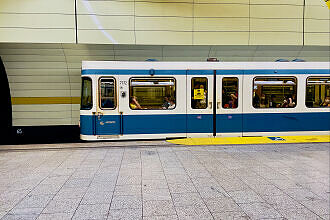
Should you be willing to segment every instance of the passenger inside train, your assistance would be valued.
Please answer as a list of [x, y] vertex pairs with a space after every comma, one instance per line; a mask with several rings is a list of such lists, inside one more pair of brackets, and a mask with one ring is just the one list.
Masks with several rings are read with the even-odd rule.
[[327, 96], [324, 101], [321, 105], [321, 107], [330, 107], [330, 96]]
[[205, 77], [194, 77], [193, 79], [192, 77], [191, 103], [192, 110], [193, 109], [206, 109], [207, 107], [207, 100], [208, 96], [207, 91], [207, 78]]
[[133, 97], [130, 97], [130, 104], [129, 104], [131, 109], [142, 109], [138, 101], [137, 102], [137, 98], [135, 96], [131, 96]]
[[223, 82], [222, 84], [223, 86], [222, 92], [223, 108], [233, 108], [233, 109], [238, 107], [238, 78], [234, 77], [226, 77], [222, 80]]

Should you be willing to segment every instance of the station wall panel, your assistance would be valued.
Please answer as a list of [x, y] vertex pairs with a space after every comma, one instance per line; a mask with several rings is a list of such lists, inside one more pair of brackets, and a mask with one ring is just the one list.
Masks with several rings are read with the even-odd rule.
[[[329, 35], [330, 33], [305, 33], [305, 44], [308, 45], [330, 45]], [[329, 62], [329, 59], [328, 60]]]
[[163, 31], [161, 30], [168, 31], [174, 31], [181, 32], [192, 31], [193, 29], [193, 18], [175, 17], [169, 17], [165, 19], [161, 17], [150, 17], [152, 18], [146, 17], [137, 17], [136, 20], [135, 27], [136, 31], [145, 31], [143, 30], [150, 31]]
[[318, 4], [318, 6], [316, 1], [308, 0], [307, 3], [308, 4], [305, 9], [305, 33], [304, 31], [305, 43], [307, 45], [330, 45], [330, 12], [328, 8], [325, 3], [324, 1], [324, 4]]
[[250, 23], [251, 27], [250, 28], [251, 32], [274, 32], [274, 34], [277, 32], [297, 32], [302, 33], [303, 31], [303, 20], [301, 19], [264, 19], [260, 18], [256, 19], [251, 18]]
[[166, 45], [170, 44], [171, 45], [175, 44], [182, 45], [191, 45], [193, 44], [192, 37], [193, 32], [185, 32], [155, 31], [136, 31], [136, 43], [139, 44], [157, 44], [161, 43], [162, 45]]
[[52, 29], [48, 28], [44, 29], [19, 28], [12, 28], [0, 27], [0, 42], [17, 42], [21, 43], [24, 42], [28, 43], [32, 42], [45, 43], [59, 43], [57, 42], [66, 43], [71, 43], [75, 42], [75, 33], [74, 28], [70, 29]]
[[249, 19], [247, 18], [194, 18], [194, 31], [207, 31], [211, 32], [220, 31], [229, 31], [229, 30], [233, 32], [242, 31], [248, 32], [249, 30]]
[[57, 1], [47, 0], [19, 1], [3, 0], [0, 3], [0, 42], [28, 42], [51, 43], [71, 43], [75, 42], [75, 26], [74, 5], [74, 1], [60, 0]]
[[303, 11], [303, 6], [297, 5], [275, 5], [277, 4], [270, 5], [264, 4], [266, 5], [250, 5], [250, 13], [251, 18], [270, 18], [287, 19], [298, 18], [302, 19]]
[[194, 37], [193, 35], [195, 45], [210, 45], [208, 44], [215, 45], [247, 45], [249, 41], [249, 32], [194, 32]]
[[[79, 25], [78, 23], [78, 27], [81, 31], [81, 29], [86, 30], [97, 30], [101, 27], [105, 30], [134, 30], [134, 16], [115, 16], [111, 15], [107, 16], [95, 15], [95, 18], [90, 15], [78, 15]], [[98, 22], [95, 22], [97, 18]]]
[[169, 3], [165, 3], [145, 2], [136, 2], [135, 9], [135, 15], [140, 17], [141, 16], [150, 16], [163, 17], [167, 16], [188, 17], [192, 17], [193, 15], [193, 5], [189, 3], [177, 3], [173, 2]]
[[[301, 5], [301, 7], [304, 3], [304, 0], [278, 0], [274, 1], [264, 0], [250, 0], [250, 4], [267, 5]], [[319, 0], [315, 0], [317, 1]]]
[[[142, 0], [133, 1], [127, 0], [77, 1], [77, 23], [75, 19], [75, 1], [63, 0], [54, 1], [46, 0], [20, 1], [2, 0], [0, 4], [0, 42], [73, 43], [92, 44], [171, 45], [271, 45], [273, 41], [275, 45], [330, 45], [326, 38], [330, 36], [329, 25], [329, 10], [324, 0], [279, 0], [275, 1], [263, 0], [244, 0], [240, 1], [230, 0], [150, 0], [146, 1]], [[263, 39], [263, 36], [271, 37], [272, 39]], [[289, 38], [296, 37], [295, 41]], [[250, 40], [246, 40], [246, 34]], [[218, 40], [218, 36], [224, 37]], [[204, 36], [208, 39], [200, 39]], [[173, 37], [176, 33], [177, 37]]]
[[301, 33], [287, 32], [251, 32], [250, 35], [250, 45], [298, 45], [302, 45], [303, 39], [302, 40], [302, 35]]
[[84, 30], [80, 29], [79, 31], [78, 29], [78, 39], [79, 43], [88, 43], [109, 44], [119, 44], [117, 43], [124, 44], [135, 44], [135, 42], [134, 31], [116, 30]]

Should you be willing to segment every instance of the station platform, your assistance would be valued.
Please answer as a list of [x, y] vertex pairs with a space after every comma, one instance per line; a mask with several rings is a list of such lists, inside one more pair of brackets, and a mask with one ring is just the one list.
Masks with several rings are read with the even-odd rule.
[[166, 140], [172, 144], [185, 145], [222, 145], [257, 144], [268, 144], [277, 143], [275, 144], [284, 143], [305, 143], [326, 142], [330, 142], [330, 135], [311, 135], [309, 136], [272, 136], [266, 137], [268, 136], [252, 137], [221, 137], [211, 138], [213, 137], [207, 138], [190, 138], [178, 139]]

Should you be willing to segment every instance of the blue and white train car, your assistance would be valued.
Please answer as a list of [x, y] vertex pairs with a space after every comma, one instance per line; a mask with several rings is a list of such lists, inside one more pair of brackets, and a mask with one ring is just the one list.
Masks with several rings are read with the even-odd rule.
[[83, 61], [82, 66], [82, 88], [80, 120], [81, 139], [86, 140], [150, 139], [161, 139], [179, 137], [245, 136], [284, 135], [329, 134], [330, 126], [330, 62], [230, 62], [226, 63], [218, 62], [139, 62]]

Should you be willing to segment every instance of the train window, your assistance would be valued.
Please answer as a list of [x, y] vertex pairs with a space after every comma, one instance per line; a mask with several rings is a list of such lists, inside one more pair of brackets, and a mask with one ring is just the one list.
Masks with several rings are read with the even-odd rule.
[[309, 108], [330, 107], [330, 78], [328, 77], [310, 77], [307, 79], [306, 92], [306, 98], [305, 103], [308, 108]]
[[295, 107], [297, 103], [296, 99], [297, 91], [297, 79], [294, 77], [255, 77], [253, 84], [253, 107], [258, 108], [291, 108]]
[[234, 77], [224, 77], [222, 80], [222, 107], [227, 109], [228, 108], [237, 108], [238, 106], [238, 78]]
[[208, 96], [207, 91], [208, 85], [208, 81], [206, 77], [193, 77], [191, 83], [191, 108], [194, 109], [206, 109], [208, 101], [207, 102]]
[[92, 103], [92, 80], [90, 78], [84, 77], [82, 79], [81, 99], [81, 110], [89, 110], [91, 109], [93, 104]]
[[112, 78], [101, 78], [99, 82], [100, 101], [100, 108], [105, 109], [115, 109], [116, 107], [116, 98], [115, 93], [116, 95], [115, 84], [115, 80]]
[[161, 110], [174, 109], [176, 105], [176, 88], [175, 86], [176, 82], [174, 78], [157, 78], [151, 77], [153, 78], [132, 78], [130, 81], [130, 96], [129, 107], [134, 110], [138, 109], [153, 110]]

